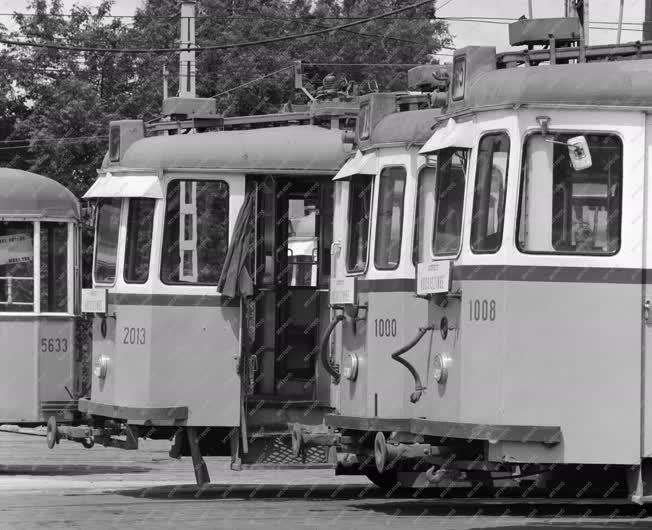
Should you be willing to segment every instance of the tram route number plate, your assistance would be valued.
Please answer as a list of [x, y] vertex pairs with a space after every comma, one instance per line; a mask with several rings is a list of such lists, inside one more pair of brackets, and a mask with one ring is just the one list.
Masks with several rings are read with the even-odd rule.
[[431, 294], [448, 293], [450, 288], [450, 278], [451, 262], [447, 260], [427, 263], [419, 263], [417, 266], [417, 280], [416, 293], [420, 296]]
[[345, 277], [343, 278], [332, 278], [330, 282], [330, 305], [336, 305], [355, 304], [355, 277]]
[[107, 289], [82, 289], [82, 313], [106, 313], [107, 303]]

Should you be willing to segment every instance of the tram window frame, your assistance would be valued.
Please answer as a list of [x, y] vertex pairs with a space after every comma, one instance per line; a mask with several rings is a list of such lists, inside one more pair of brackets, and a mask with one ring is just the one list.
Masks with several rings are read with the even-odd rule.
[[[478, 143], [478, 147], [471, 216], [470, 247], [473, 254], [497, 254], [502, 247], [504, 232], [505, 211], [511, 151], [511, 139], [507, 130], [486, 132], [482, 135]], [[480, 229], [477, 224], [480, 215], [479, 200], [483, 199], [481, 191], [487, 189], [483, 179], [489, 179], [488, 195], [491, 195], [494, 178], [494, 156], [496, 151], [491, 150], [491, 172], [487, 174], [483, 173], [487, 169], [483, 162], [483, 143], [490, 138], [496, 139], [501, 137], [507, 141], [505, 164], [499, 201], [495, 213], [499, 218], [499, 225], [497, 231], [492, 234], [496, 236], [496, 246], [483, 248], [479, 245], [476, 230]], [[489, 235], [485, 234], [480, 241], [485, 243]], [[483, 189], [479, 188], [479, 183], [483, 183]], [[487, 215], [490, 210], [487, 206]]]
[[[0, 306], [0, 315], [15, 314], [35, 314], [40, 313], [40, 304], [37, 311], [36, 296], [36, 273], [34, 265], [36, 256], [35, 253], [41, 250], [35, 246], [36, 224], [34, 221], [18, 221], [2, 220], [0, 223], [0, 234], [4, 237], [17, 237], [22, 233], [14, 234], [11, 233], [5, 234], [5, 230], [10, 231], [12, 229], [21, 231], [26, 234], [29, 234], [29, 241], [32, 253], [31, 260], [18, 261], [0, 266], [2, 268], [14, 268], [11, 272], [23, 268], [24, 264], [30, 271], [23, 276], [19, 274], [0, 273], [4, 279], [0, 280], [4, 284], [6, 281], [7, 286], [2, 286], [0, 290], [7, 292], [6, 299], [4, 295], [0, 296], [0, 301], [4, 302]], [[17, 301], [9, 304], [9, 284], [12, 284], [12, 291], [15, 277], [18, 286], [27, 282], [31, 287], [31, 296], [28, 301]], [[11, 309], [4, 310], [5, 307], [11, 307]], [[9, 278], [13, 279], [9, 283]], [[29, 293], [29, 287], [26, 292]]]
[[[374, 182], [376, 175], [357, 174], [350, 177], [348, 181], [349, 187], [348, 191], [347, 230], [346, 270], [348, 275], [357, 275], [364, 274], [368, 271], [372, 222], [373, 210]], [[352, 232], [353, 224], [352, 219], [354, 194], [353, 189], [354, 184], [361, 183], [366, 185], [364, 191], [368, 192], [368, 201], [369, 209], [367, 218], [366, 245], [364, 256], [363, 269], [358, 269], [351, 266]]]
[[[230, 233], [230, 214], [231, 206], [230, 202], [231, 198], [231, 190], [227, 181], [215, 178], [203, 178], [173, 178], [167, 183], [164, 207], [164, 214], [163, 235], [161, 245], [161, 255], [159, 271], [160, 281], [164, 284], [170, 286], [203, 287], [212, 287], [217, 286], [219, 278], [223, 270], [228, 252]], [[189, 184], [195, 183], [199, 185], [219, 184], [225, 187], [225, 197], [223, 197], [226, 206], [224, 212], [225, 246], [223, 252], [223, 259], [215, 278], [215, 282], [194, 282], [177, 280], [173, 281], [166, 279], [166, 263], [169, 250], [165, 248], [169, 242], [168, 226], [170, 197], [170, 189], [179, 182], [179, 187], [178, 194], [181, 195], [181, 182]], [[179, 220], [182, 214], [181, 209], [181, 203], [179, 203], [176, 213], [175, 218]], [[180, 262], [179, 266], [176, 270], [176, 274], [180, 277], [179, 270], [183, 270], [184, 262]], [[178, 244], [179, 240], [180, 222], [174, 240]], [[174, 266], [168, 275], [175, 272]], [[189, 192], [186, 187], [186, 194]]]
[[[393, 165], [383, 167], [379, 174], [377, 206], [375, 214], [376, 221], [375, 226], [374, 251], [374, 265], [376, 270], [389, 271], [398, 269], [401, 260], [402, 250], [402, 245], [403, 227], [405, 215], [405, 202], [407, 182], [407, 168], [402, 165]], [[402, 195], [400, 205], [399, 231], [397, 244], [398, 246], [398, 254], [396, 258], [396, 264], [392, 266], [391, 264], [384, 265], [380, 260], [379, 252], [382, 242], [381, 238], [382, 234], [379, 228], [381, 223], [381, 203], [383, 199], [384, 183], [393, 177], [383, 176], [387, 171], [402, 170], [402, 179], [392, 179], [394, 185], [398, 180], [402, 180], [403, 184]], [[390, 213], [391, 221], [393, 221], [393, 212]], [[390, 245], [391, 243], [391, 223], [390, 225]], [[392, 210], [396, 206], [392, 203]]]
[[[132, 284], [146, 284], [150, 277], [154, 220], [157, 202], [154, 198], [134, 197], [129, 199], [127, 207], [127, 223], [125, 241], [123, 272], [123, 278], [125, 283]], [[146, 255], [141, 263], [137, 263], [132, 259], [132, 255], [138, 252], [140, 240], [140, 236], [148, 236], [146, 238], [149, 244]], [[144, 278], [133, 279], [132, 275], [135, 268], [139, 265], [147, 268]], [[151, 207], [151, 214], [148, 219], [142, 217], [142, 211], [135, 208], [136, 203], [138, 208]], [[136, 220], [131, 217], [137, 212], [141, 214]], [[141, 232], [144, 227], [145, 231]]]
[[[40, 221], [40, 228], [40, 285], [40, 314], [68, 314], [69, 302], [68, 298], [69, 294], [68, 288], [71, 280], [68, 276], [71, 257], [68, 253], [68, 240], [70, 236], [68, 228], [69, 223], [65, 221], [56, 222], [52, 221]], [[62, 241], [57, 241], [57, 235], [63, 239], [63, 244], [56, 245]], [[63, 306], [61, 310], [56, 309], [56, 305]], [[59, 266], [57, 268], [57, 260], [61, 260]], [[59, 271], [59, 275], [55, 275], [55, 271]], [[47, 251], [43, 250], [47, 244]]]
[[[427, 233], [431, 230], [426, 230], [427, 219], [427, 212], [423, 211], [423, 206], [422, 202], [426, 199], [426, 186], [429, 184], [433, 185], [430, 191], [432, 193], [433, 209], [434, 214], [435, 193], [436, 185], [436, 166], [425, 164], [419, 167], [417, 175], [417, 183], [414, 212], [415, 212], [414, 223], [412, 258], [412, 263], [415, 267], [426, 258], [425, 254], [432, 249], [428, 242], [432, 240], [432, 234]], [[426, 180], [433, 180], [430, 183]], [[429, 260], [433, 256], [428, 256]]]
[[[529, 140], [540, 137], [540, 132], [532, 132], [524, 137], [521, 159], [521, 166], [520, 187], [518, 201], [518, 210], [515, 229], [515, 246], [522, 254], [541, 255], [582, 256], [599, 257], [609, 257], [617, 255], [621, 251], [623, 238], [622, 221], [624, 171], [623, 159], [624, 153], [624, 144], [622, 136], [617, 132], [611, 131], [552, 130], [548, 132], [550, 138], [557, 140], [559, 135], [567, 139], [578, 136], [585, 136], [589, 142], [589, 146], [591, 150], [591, 139], [598, 137], [607, 137], [617, 141], [616, 147], [619, 149], [620, 163], [619, 179], [612, 187], [617, 185], [616, 204], [618, 215], [615, 219], [611, 217], [613, 212], [606, 211], [608, 222], [614, 222], [616, 226], [618, 239], [616, 248], [608, 252], [582, 252], [558, 250], [535, 250], [524, 248], [521, 232], [525, 226], [526, 213], [524, 207], [526, 200], [526, 179], [528, 167], [527, 161]], [[551, 225], [551, 239], [550, 244], [554, 247], [555, 243], [551, 240], [555, 227]], [[595, 168], [599, 163], [594, 156], [593, 167]], [[582, 174], [590, 173], [591, 169], [583, 170]], [[567, 148], [553, 144], [553, 148], [558, 147], [568, 150]], [[554, 207], [554, 196], [550, 205]], [[554, 185], [554, 173], [551, 177]], [[559, 165], [559, 160], [555, 160], [556, 165]], [[556, 215], [552, 211], [552, 218]], [[553, 149], [553, 158], [556, 151]]]
[[[435, 204], [431, 245], [431, 251], [434, 259], [438, 259], [455, 258], [460, 255], [464, 236], [464, 226], [465, 202], [470, 161], [472, 156], [472, 149], [468, 148], [454, 147], [448, 147], [437, 152], [437, 172], [435, 192]], [[447, 252], [437, 251], [437, 237], [440, 233], [437, 227], [439, 216], [440, 202], [440, 183], [443, 172], [443, 165], [459, 152], [463, 152], [466, 156], [466, 160], [461, 160], [462, 164], [463, 178], [463, 188], [461, 194], [461, 208], [459, 214], [459, 233], [457, 239], [457, 247], [455, 251]], [[451, 152], [451, 157], [446, 155]]]
[[[106, 197], [99, 200], [97, 204], [96, 213], [96, 218], [94, 234], [94, 242], [93, 265], [92, 271], [93, 281], [96, 285], [108, 286], [112, 286], [116, 284], [118, 273], [119, 247], [120, 241], [120, 229], [122, 221], [124, 199], [117, 197]], [[98, 249], [100, 241], [99, 234], [100, 217], [102, 212], [102, 206], [107, 202], [117, 202], [119, 206], [118, 221], [116, 228], [115, 265], [115, 270], [112, 281], [97, 280], [97, 263]]]

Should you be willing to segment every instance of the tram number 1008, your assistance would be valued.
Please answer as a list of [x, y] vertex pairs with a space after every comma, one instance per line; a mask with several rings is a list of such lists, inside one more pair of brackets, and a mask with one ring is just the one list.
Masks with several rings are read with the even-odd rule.
[[469, 317], [470, 321], [495, 321], [496, 317], [496, 300], [478, 299], [473, 300], [469, 300]]
[[374, 319], [375, 331], [375, 337], [397, 337], [397, 319]]

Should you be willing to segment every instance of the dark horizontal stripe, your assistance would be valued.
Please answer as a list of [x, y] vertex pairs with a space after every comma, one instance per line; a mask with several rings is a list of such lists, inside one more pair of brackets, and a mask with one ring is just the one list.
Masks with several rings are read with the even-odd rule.
[[398, 278], [396, 279], [363, 279], [357, 280], [357, 288], [359, 293], [367, 293], [372, 292], [376, 293], [405, 292], [414, 292], [415, 288], [415, 278]]
[[239, 307], [239, 299], [232, 299], [221, 296], [191, 295], [135, 294], [129, 294], [109, 293], [108, 302], [115, 305], [132, 305], [155, 306], [196, 307]]
[[626, 284], [644, 284], [647, 278], [652, 278], [652, 274], [648, 273], [643, 269], [636, 268], [580, 267], [532, 266], [486, 265], [462, 265], [453, 267], [453, 279], [468, 281], [472, 280], [485, 281], [494, 281], [499, 280], [508, 281], [547, 282], [572, 283], [603, 283]]

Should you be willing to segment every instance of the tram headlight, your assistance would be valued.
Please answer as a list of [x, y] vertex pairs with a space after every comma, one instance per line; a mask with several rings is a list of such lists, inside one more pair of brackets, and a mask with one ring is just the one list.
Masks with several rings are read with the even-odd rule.
[[97, 360], [94, 367], [94, 375], [100, 379], [105, 379], [107, 374], [109, 363], [109, 357], [105, 355], [100, 355]]
[[439, 384], [443, 384], [446, 382], [448, 375], [448, 369], [450, 362], [450, 358], [447, 354], [443, 353], [435, 356], [433, 363], [433, 372], [435, 381]]
[[348, 353], [348, 352], [343, 355], [342, 366], [342, 375], [347, 379], [351, 381], [355, 381], [357, 377], [359, 364], [358, 360], [358, 356], [354, 353]]

